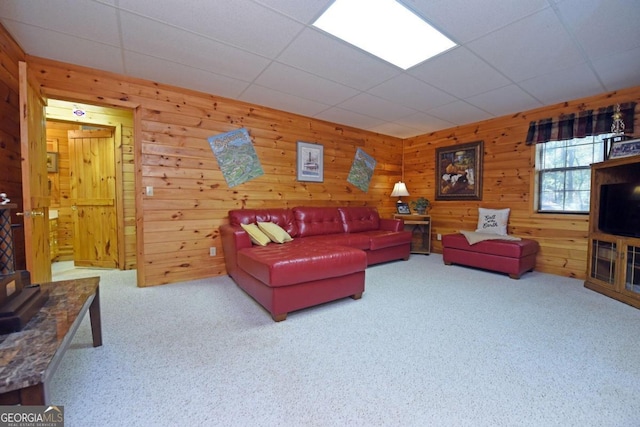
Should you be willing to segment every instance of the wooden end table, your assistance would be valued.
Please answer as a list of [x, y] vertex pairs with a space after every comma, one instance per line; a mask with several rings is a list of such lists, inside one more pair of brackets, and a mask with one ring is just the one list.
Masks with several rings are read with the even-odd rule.
[[394, 214], [394, 219], [400, 219], [404, 221], [404, 230], [412, 232], [411, 253], [429, 255], [431, 247], [431, 221], [429, 215], [411, 214], [407, 215], [399, 214]]

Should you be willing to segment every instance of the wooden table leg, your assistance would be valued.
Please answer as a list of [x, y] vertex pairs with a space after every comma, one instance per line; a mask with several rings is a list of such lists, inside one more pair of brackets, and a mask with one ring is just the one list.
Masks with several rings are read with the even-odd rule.
[[43, 383], [40, 383], [33, 386], [27, 387], [20, 390], [20, 405], [46, 405], [45, 387]]
[[95, 295], [93, 300], [89, 308], [89, 311], [91, 326], [93, 342], [93, 346], [97, 347], [102, 345], [102, 336], [101, 321], [100, 302], [99, 287], [97, 287]]

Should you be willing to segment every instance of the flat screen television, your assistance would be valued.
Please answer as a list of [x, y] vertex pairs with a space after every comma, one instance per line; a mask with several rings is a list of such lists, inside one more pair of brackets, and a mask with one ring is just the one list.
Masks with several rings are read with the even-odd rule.
[[636, 183], [628, 183], [606, 184], [601, 186], [600, 191], [600, 205], [598, 223], [600, 231], [611, 234], [632, 237], [640, 237], [640, 182]]

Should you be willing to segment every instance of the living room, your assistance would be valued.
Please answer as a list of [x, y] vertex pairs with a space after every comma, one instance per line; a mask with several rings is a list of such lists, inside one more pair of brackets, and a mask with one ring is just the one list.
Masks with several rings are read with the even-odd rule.
[[[538, 108], [514, 108], [490, 118], [399, 137], [227, 97], [223, 89], [210, 92], [207, 72], [197, 83], [201, 89], [186, 89], [193, 75], [181, 84], [158, 83], [150, 72], [148, 79], [124, 75], [109, 68], [80, 66], [25, 49], [16, 41], [20, 33], [0, 26], [0, 91], [3, 95], [0, 136], [0, 189], [22, 208], [19, 63], [25, 61], [32, 81], [47, 99], [132, 112], [134, 129], [122, 169], [133, 178], [123, 190], [123, 200], [135, 208], [125, 225], [130, 232], [122, 271], [104, 272], [105, 346], [89, 350], [88, 326], [81, 328], [55, 381], [56, 397], [88, 425], [110, 425], [107, 405], [123, 405], [118, 417], [134, 426], [149, 424], [136, 410], [163, 426], [186, 422], [190, 418], [167, 406], [174, 403], [193, 411], [194, 424], [272, 424], [296, 421], [301, 425], [351, 424], [370, 425], [545, 425], [554, 424], [633, 425], [638, 389], [638, 356], [633, 344], [638, 316], [635, 309], [581, 287], [587, 271], [589, 215], [536, 212], [536, 149], [526, 143], [530, 122], [635, 102], [635, 122], [626, 124], [637, 136], [640, 90], [637, 74], [619, 76], [595, 94], [560, 99]], [[218, 228], [227, 223], [229, 209], [310, 206], [365, 206], [377, 208], [383, 218], [391, 218], [397, 209], [392, 190], [397, 181], [405, 181], [410, 193], [405, 202], [424, 196], [430, 200], [432, 256], [412, 255], [411, 260], [384, 264], [367, 271], [367, 291], [359, 302], [347, 299], [300, 312], [277, 324], [229, 279]], [[441, 265], [441, 235], [477, 228], [478, 208], [510, 208], [508, 234], [536, 240], [540, 245], [535, 271], [516, 281], [499, 274]], [[437, 149], [483, 141], [482, 195], [479, 200], [437, 200]], [[232, 188], [226, 181], [206, 139], [242, 127], [248, 131], [265, 174]], [[300, 140], [324, 147], [323, 182], [297, 181], [297, 144]], [[347, 178], [358, 148], [377, 161], [367, 192], [355, 187]], [[190, 314], [183, 319], [174, 301], [187, 303]], [[638, 14], [637, 5], [630, 3], [627, 19]], [[558, 2], [530, 2], [547, 9]], [[147, 57], [149, 69], [165, 67]], [[176, 76], [185, 71], [179, 62], [173, 63]], [[625, 64], [635, 63], [637, 45]], [[88, 119], [68, 118], [69, 123], [86, 123]], [[91, 403], [92, 410], [82, 413], [82, 404]], [[327, 343], [331, 357], [319, 351]], [[362, 353], [375, 356], [363, 363]], [[293, 362], [283, 362], [284, 355], [292, 355]], [[203, 329], [216, 339], [202, 337]]]

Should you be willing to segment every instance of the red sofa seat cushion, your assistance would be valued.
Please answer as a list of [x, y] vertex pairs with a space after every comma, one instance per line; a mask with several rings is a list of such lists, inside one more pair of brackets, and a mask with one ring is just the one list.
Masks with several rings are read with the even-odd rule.
[[503, 240], [488, 240], [477, 243], [470, 246], [465, 236], [461, 234], [449, 234], [443, 236], [442, 241], [443, 247], [450, 248], [459, 249], [472, 252], [484, 253], [511, 258], [521, 258], [538, 253], [539, 245], [537, 241], [529, 239], [523, 239], [519, 241]]
[[396, 246], [410, 243], [412, 239], [412, 233], [408, 231], [396, 231], [375, 230], [364, 232], [359, 234], [367, 237], [370, 241], [370, 249], [374, 250]]
[[298, 227], [299, 237], [304, 237], [320, 235], [344, 233], [342, 220], [338, 208], [330, 207], [295, 207], [293, 211], [297, 227]]
[[309, 244], [319, 244], [335, 246], [345, 246], [364, 250], [368, 250], [371, 248], [370, 239], [365, 233], [358, 233], [354, 234], [346, 233], [341, 234], [317, 235], [304, 238], [304, 241]]
[[301, 244], [295, 241], [279, 245], [274, 244], [263, 247], [256, 246], [239, 250], [237, 256], [238, 266], [248, 273], [268, 286], [273, 287], [287, 286], [334, 277], [338, 277], [365, 270], [367, 265], [367, 257], [364, 251], [350, 247]]
[[380, 227], [380, 220], [378, 212], [375, 208], [367, 207], [340, 207], [339, 210], [343, 223], [344, 233], [355, 233], [374, 230], [378, 230]]

